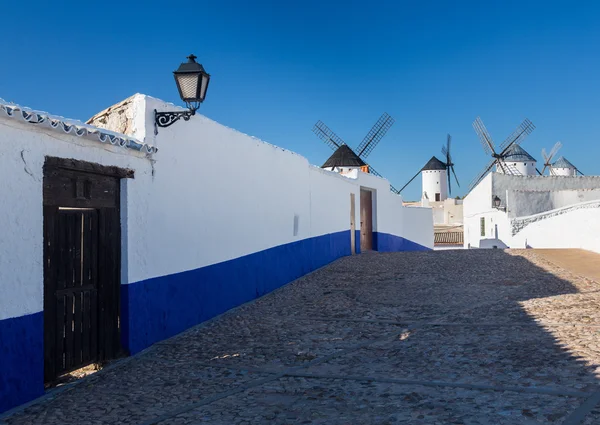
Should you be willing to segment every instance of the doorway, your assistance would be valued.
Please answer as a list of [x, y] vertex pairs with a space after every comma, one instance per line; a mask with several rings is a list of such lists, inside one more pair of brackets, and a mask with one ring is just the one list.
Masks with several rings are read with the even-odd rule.
[[361, 188], [360, 193], [360, 236], [361, 234], [360, 246], [362, 252], [372, 250], [373, 246], [373, 240], [372, 209], [372, 192]]
[[43, 197], [44, 243], [44, 382], [51, 382], [61, 375], [90, 364], [111, 359], [120, 354], [120, 264], [121, 260], [120, 197], [120, 177], [133, 177], [133, 171], [68, 159], [47, 158], [44, 167]]

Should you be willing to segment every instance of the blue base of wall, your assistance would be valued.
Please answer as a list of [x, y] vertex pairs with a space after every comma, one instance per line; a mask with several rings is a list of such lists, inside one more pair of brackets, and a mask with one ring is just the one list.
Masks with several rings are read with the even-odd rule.
[[414, 251], [427, 251], [431, 249], [411, 241], [402, 237], [380, 232], [373, 232], [373, 245], [374, 249], [380, 252]]
[[346, 230], [279, 246], [228, 261], [189, 271], [150, 279], [122, 286], [122, 344], [132, 355], [156, 342], [172, 336], [241, 304], [257, 298], [341, 257], [351, 254], [350, 240], [350, 231]]
[[0, 321], [0, 413], [40, 396], [44, 394], [44, 378], [43, 374], [44, 366], [43, 335], [43, 313], [41, 312]]

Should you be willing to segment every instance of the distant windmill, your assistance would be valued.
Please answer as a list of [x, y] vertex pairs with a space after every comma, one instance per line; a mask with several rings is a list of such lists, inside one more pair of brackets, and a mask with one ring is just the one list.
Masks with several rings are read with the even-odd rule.
[[[435, 156], [430, 159], [427, 164], [418, 171], [400, 190], [400, 193], [423, 171], [443, 174], [438, 178], [429, 179], [423, 174], [423, 191], [426, 197], [429, 197], [426, 186], [429, 186], [433, 194], [438, 193], [440, 199], [436, 199], [436, 201], [442, 201], [448, 197], [444, 194], [444, 190], [440, 183], [440, 179], [447, 179], [447, 187], [448, 193], [451, 193], [451, 174], [453, 174], [457, 184], [460, 187], [454, 168], [451, 155], [451, 135], [447, 134], [447, 145], [442, 147], [442, 152], [445, 158], [445, 163], [436, 158]], [[432, 183], [435, 179], [436, 183]], [[444, 171], [446, 175], [443, 176]]]
[[[366, 163], [366, 159], [381, 140], [395, 121], [390, 115], [384, 113], [378, 120], [364, 138], [355, 151], [354, 151], [338, 136], [331, 130], [320, 120], [314, 126], [312, 131], [336, 152], [334, 154], [326, 164], [336, 157], [346, 157], [353, 156], [355, 165], [363, 163], [367, 165], [370, 173], [379, 177], [383, 177], [372, 166]], [[398, 195], [399, 191], [390, 184], [390, 190]]]
[[486, 154], [492, 155], [492, 159], [469, 185], [470, 192], [487, 174], [495, 164], [504, 174], [517, 174], [513, 167], [507, 164], [505, 160], [509, 155], [514, 155], [517, 150], [519, 155], [521, 150], [518, 145], [536, 128], [529, 119], [525, 119], [512, 134], [508, 136], [500, 146], [500, 152], [497, 153], [492, 139], [484, 125], [481, 119], [478, 116], [473, 123], [473, 127], [478, 136]]
[[550, 172], [551, 175], [552, 173], [552, 160], [553, 158], [561, 147], [562, 147], [562, 143], [559, 141], [554, 144], [554, 145], [549, 154], [547, 154], [545, 148], [542, 149], [542, 155], [544, 159], [544, 166], [540, 174], [540, 175], [544, 175], [545, 170], [548, 168]]

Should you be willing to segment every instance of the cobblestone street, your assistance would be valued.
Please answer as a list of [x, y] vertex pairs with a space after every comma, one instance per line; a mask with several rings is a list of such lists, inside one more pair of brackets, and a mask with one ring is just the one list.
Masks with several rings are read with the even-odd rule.
[[117, 363], [4, 419], [7, 424], [370, 424], [599, 424], [600, 420], [600, 283], [553, 264], [534, 250], [459, 250], [379, 254], [370, 253], [344, 258], [277, 291]]

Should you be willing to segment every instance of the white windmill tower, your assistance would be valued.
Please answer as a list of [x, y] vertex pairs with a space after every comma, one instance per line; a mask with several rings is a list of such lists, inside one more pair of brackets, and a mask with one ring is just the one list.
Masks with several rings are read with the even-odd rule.
[[577, 176], [577, 174], [583, 175], [572, 163], [562, 156], [550, 166], [550, 174], [557, 176]]
[[536, 174], [535, 159], [519, 146], [527, 135], [531, 133], [535, 127], [529, 119], [525, 119], [509, 137], [500, 145], [499, 152], [497, 152], [493, 141], [481, 119], [478, 116], [472, 125], [479, 138], [485, 152], [493, 157], [482, 171], [472, 181], [469, 186], [469, 193], [486, 176], [491, 169], [495, 166], [497, 172], [514, 175], [532, 175]]
[[445, 163], [434, 156], [420, 169], [418, 173], [409, 180], [398, 192], [402, 192], [420, 173], [422, 177], [422, 198], [428, 199], [431, 202], [442, 202], [446, 200], [451, 192], [451, 174], [454, 174], [457, 183], [460, 187], [455, 171], [450, 152], [451, 140], [451, 136], [447, 135], [447, 145], [442, 147], [442, 153], [444, 154], [446, 161]]

